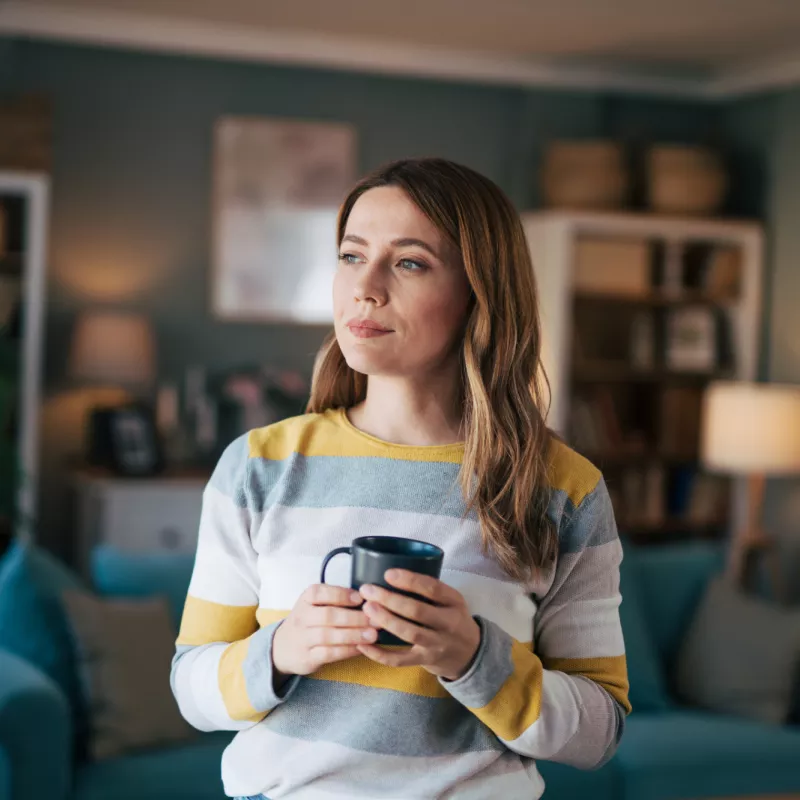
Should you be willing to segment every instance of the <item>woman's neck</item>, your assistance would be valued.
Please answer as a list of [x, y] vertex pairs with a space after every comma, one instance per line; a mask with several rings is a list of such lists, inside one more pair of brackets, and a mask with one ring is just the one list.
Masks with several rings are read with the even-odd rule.
[[371, 376], [368, 381], [366, 400], [349, 410], [348, 415], [353, 425], [363, 431], [382, 440], [398, 444], [421, 446], [450, 444], [463, 441], [461, 395], [460, 381], [451, 375], [441, 375], [423, 380], [377, 376]]

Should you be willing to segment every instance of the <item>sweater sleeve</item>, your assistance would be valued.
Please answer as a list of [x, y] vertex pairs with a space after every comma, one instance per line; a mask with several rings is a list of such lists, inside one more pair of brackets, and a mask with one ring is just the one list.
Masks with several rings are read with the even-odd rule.
[[552, 584], [540, 603], [536, 616], [534, 648], [518, 642], [494, 623], [478, 618], [483, 633], [478, 653], [468, 673], [455, 682], [442, 682], [449, 692], [488, 726], [510, 750], [531, 758], [555, 761], [586, 769], [599, 767], [613, 755], [623, 731], [625, 717], [629, 711], [627, 674], [619, 613], [619, 569], [622, 553], [607, 487], [602, 479], [560, 527], [560, 550]]
[[256, 553], [252, 545], [251, 532], [259, 515], [249, 485], [249, 437], [243, 436], [226, 449], [204, 491], [196, 557], [171, 669], [170, 683], [181, 713], [190, 724], [202, 731], [247, 729], [257, 723], [291, 694], [298, 680], [293, 677], [277, 695], [273, 689], [272, 640], [280, 621], [260, 628], [256, 616], [259, 603], [259, 583]]

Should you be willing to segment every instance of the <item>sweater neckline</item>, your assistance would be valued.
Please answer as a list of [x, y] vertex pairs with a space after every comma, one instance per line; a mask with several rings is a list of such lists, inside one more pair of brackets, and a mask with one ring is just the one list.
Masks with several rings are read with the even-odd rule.
[[350, 421], [345, 408], [337, 408], [326, 412], [336, 423], [350, 434], [368, 442], [386, 452], [394, 451], [409, 456], [416, 452], [430, 457], [437, 456], [451, 456], [464, 454], [465, 442], [460, 442], [438, 445], [413, 445], [390, 442], [365, 432], [358, 428]]

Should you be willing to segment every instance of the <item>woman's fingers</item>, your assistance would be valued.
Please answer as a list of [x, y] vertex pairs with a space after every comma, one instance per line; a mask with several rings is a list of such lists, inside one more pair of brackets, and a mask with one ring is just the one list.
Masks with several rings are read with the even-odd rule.
[[332, 606], [312, 606], [308, 611], [305, 619], [308, 627], [320, 627], [363, 628], [369, 627], [369, 621], [364, 612], [360, 610], [353, 610]]
[[464, 602], [463, 597], [457, 590], [434, 577], [402, 569], [390, 569], [385, 574], [385, 579], [391, 586], [420, 596], [438, 606], [453, 606]]
[[351, 589], [332, 585], [322, 584], [316, 584], [308, 588], [303, 594], [303, 599], [309, 604], [313, 606], [331, 606], [356, 607], [361, 604], [362, 599], [358, 592]]
[[399, 616], [430, 628], [436, 629], [442, 623], [442, 610], [425, 602], [416, 600], [378, 586], [361, 586], [361, 593], [367, 600], [380, 605]]
[[422, 656], [422, 652], [417, 648], [405, 648], [401, 650], [391, 650], [372, 644], [358, 645], [357, 652], [378, 663], [391, 667], [418, 666], [424, 663]]
[[357, 628], [316, 627], [318, 628], [309, 628], [310, 644], [312, 648], [323, 646], [355, 645], [376, 642], [378, 631], [374, 628], [369, 627], [361, 629]]
[[426, 645], [435, 633], [429, 629], [397, 616], [383, 606], [369, 601], [365, 606], [365, 612], [371, 624], [394, 634], [404, 641], [414, 645]]
[[309, 652], [312, 659], [317, 663], [321, 665], [345, 660], [357, 657], [362, 654], [356, 646], [335, 646], [325, 645], [311, 648]]

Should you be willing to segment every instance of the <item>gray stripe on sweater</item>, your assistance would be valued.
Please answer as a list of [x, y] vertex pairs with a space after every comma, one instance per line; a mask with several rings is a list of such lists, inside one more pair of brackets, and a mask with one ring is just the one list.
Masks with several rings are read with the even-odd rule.
[[512, 646], [512, 638], [496, 624], [480, 617], [475, 617], [481, 628], [481, 644], [471, 667], [466, 674], [459, 679], [451, 682], [440, 680], [441, 685], [466, 707], [474, 709], [483, 708], [495, 697], [505, 682], [515, 672], [511, 656]]
[[462, 754], [468, 752], [502, 752], [504, 747], [493, 733], [462, 705], [450, 698], [429, 698], [375, 687], [305, 678], [300, 682], [288, 703], [273, 710], [263, 723], [273, 733], [296, 739], [334, 743], [363, 752], [410, 757], [430, 757]]
[[[275, 504], [293, 507], [319, 508], [338, 507], [372, 508], [459, 517], [464, 514], [465, 506], [458, 478], [460, 465], [441, 462], [419, 462], [377, 457], [306, 456], [295, 453], [282, 462], [256, 458], [250, 460], [250, 480], [257, 511]], [[347, 474], [347, 481], [342, 480], [342, 474]]]

